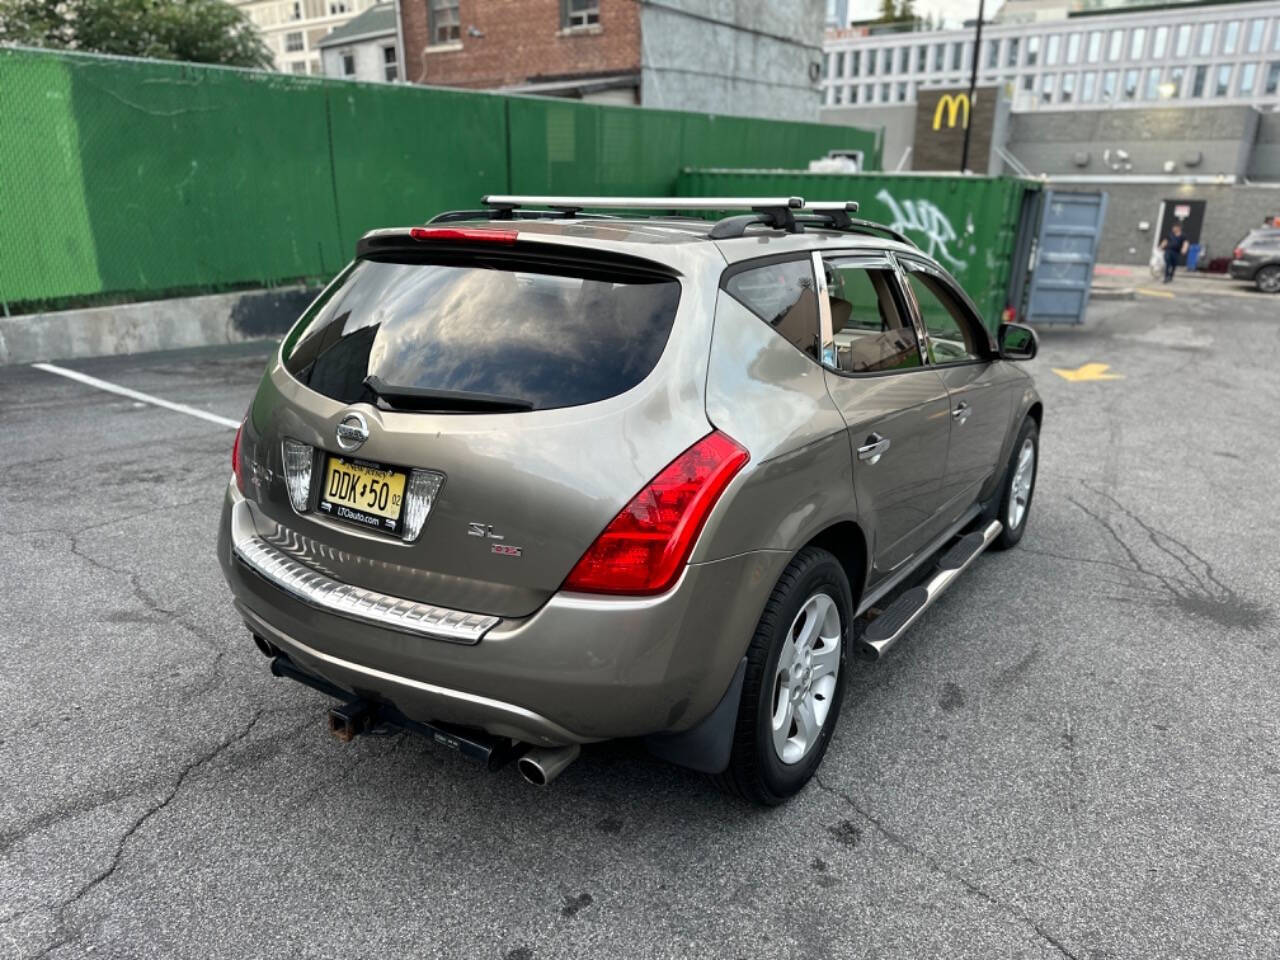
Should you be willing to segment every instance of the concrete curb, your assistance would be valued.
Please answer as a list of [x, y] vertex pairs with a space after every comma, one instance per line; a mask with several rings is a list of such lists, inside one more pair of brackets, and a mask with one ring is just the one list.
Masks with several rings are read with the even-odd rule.
[[246, 340], [282, 336], [318, 291], [298, 286], [154, 301], [0, 318], [0, 365], [145, 352], [240, 342]]
[[1136, 300], [1136, 287], [1091, 286], [1089, 296], [1091, 300]]

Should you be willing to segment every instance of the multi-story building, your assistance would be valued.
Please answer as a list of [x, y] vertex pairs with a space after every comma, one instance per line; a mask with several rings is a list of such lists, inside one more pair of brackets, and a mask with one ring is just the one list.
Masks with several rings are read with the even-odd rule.
[[276, 69], [283, 72], [318, 75], [322, 73], [319, 43], [333, 30], [375, 4], [376, 0], [229, 0], [256, 26], [274, 57]]
[[668, 108], [792, 119], [817, 120], [824, 0], [739, 0], [729, 4], [712, 0], [436, 0], [400, 0], [406, 79], [418, 83], [511, 91]]
[[337, 28], [321, 39], [317, 45], [320, 51], [324, 76], [328, 76], [365, 82], [394, 82], [400, 79], [395, 3], [381, 1]]
[[[1093, 110], [1200, 105], [1247, 104], [1270, 107], [1280, 104], [1280, 3], [1274, 1], [1150, 8], [1099, 8], [1071, 12], [1065, 19], [984, 24], [978, 67], [979, 84], [1003, 84], [1010, 90], [1014, 112], [1045, 109]], [[824, 46], [823, 97], [824, 105], [914, 103], [921, 88], [966, 86], [970, 79], [974, 42], [973, 28], [927, 32], [872, 32], [864, 27], [829, 30]]]

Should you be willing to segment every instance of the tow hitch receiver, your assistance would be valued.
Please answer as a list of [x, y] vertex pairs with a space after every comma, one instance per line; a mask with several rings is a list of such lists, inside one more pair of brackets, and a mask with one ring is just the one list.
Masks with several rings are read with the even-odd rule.
[[[528, 744], [490, 735], [483, 731], [439, 722], [421, 722], [408, 718], [391, 704], [360, 697], [328, 709], [328, 728], [331, 735], [343, 742], [348, 742], [379, 727], [394, 727], [423, 736], [439, 745], [482, 763], [492, 772], [523, 755], [529, 748]], [[282, 653], [271, 660], [271, 672], [276, 676], [294, 680], [335, 698], [347, 700], [352, 694], [299, 668]]]
[[376, 705], [364, 699], [358, 699], [342, 705], [330, 708], [328, 712], [328, 725], [330, 734], [342, 742], [350, 742], [357, 736], [368, 731], [376, 722]]

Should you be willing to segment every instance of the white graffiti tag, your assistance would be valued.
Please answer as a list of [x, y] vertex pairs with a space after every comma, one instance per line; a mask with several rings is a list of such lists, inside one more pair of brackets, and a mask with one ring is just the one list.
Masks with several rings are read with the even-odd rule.
[[958, 259], [953, 253], [951, 247], [957, 240], [958, 236], [948, 217], [934, 204], [927, 200], [903, 200], [900, 205], [886, 189], [881, 189], [876, 198], [892, 211], [893, 221], [890, 225], [893, 229], [903, 233], [916, 232], [924, 235], [927, 242], [925, 252], [942, 261], [953, 271], [965, 270], [968, 261]]

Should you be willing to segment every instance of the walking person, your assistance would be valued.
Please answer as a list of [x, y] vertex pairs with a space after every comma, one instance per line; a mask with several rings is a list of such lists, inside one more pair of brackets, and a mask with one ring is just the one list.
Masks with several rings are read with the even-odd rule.
[[1175, 270], [1180, 256], [1186, 253], [1189, 245], [1182, 233], [1182, 228], [1180, 224], [1175, 223], [1168, 237], [1161, 241], [1160, 247], [1164, 252], [1164, 259], [1165, 265], [1163, 283], [1170, 283], [1173, 279]]

